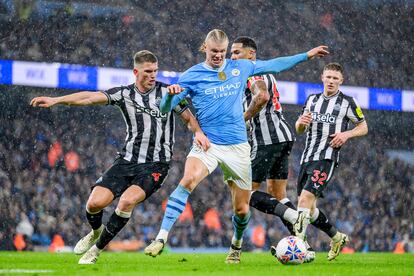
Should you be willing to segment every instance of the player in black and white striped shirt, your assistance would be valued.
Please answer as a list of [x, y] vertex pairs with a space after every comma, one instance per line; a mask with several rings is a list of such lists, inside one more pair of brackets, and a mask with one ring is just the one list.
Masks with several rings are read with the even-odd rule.
[[[339, 153], [340, 148], [351, 138], [366, 135], [368, 130], [363, 114], [355, 99], [342, 93], [339, 88], [343, 81], [343, 67], [337, 63], [330, 63], [325, 66], [322, 75], [322, 80], [324, 87], [323, 93], [308, 96], [302, 114], [296, 122], [296, 130], [299, 134], [307, 132], [306, 144], [301, 159], [301, 168], [298, 179], [298, 190], [299, 200], [298, 205], [299, 219], [294, 225], [295, 234], [304, 240], [307, 226], [310, 222], [329, 235], [331, 239], [331, 248], [328, 254], [328, 261], [336, 258], [342, 248], [349, 239], [347, 235], [339, 232], [329, 221], [324, 213], [315, 206], [318, 198], [323, 196], [323, 191], [331, 180], [334, 170], [338, 163]], [[348, 130], [349, 121], [355, 124], [354, 129]]]
[[[292, 130], [289, 124], [285, 119], [283, 115], [275, 78], [271, 73], [266, 75], [254, 76], [249, 78], [248, 84], [245, 93], [245, 120], [250, 122], [251, 128], [251, 147], [253, 191], [250, 202], [251, 206], [263, 212], [269, 213], [269, 195], [259, 191], [262, 182], [266, 180], [267, 186], [267, 191], [273, 198], [272, 204], [275, 204], [274, 198], [289, 207], [295, 210], [294, 206], [287, 197], [286, 192], [288, 173], [288, 160], [295, 138]], [[245, 59], [256, 60], [257, 45], [253, 38], [241, 36], [235, 39], [231, 47], [232, 59]], [[252, 94], [251, 86], [259, 80], [265, 82], [265, 89], [264, 93]], [[293, 225], [281, 217], [284, 223], [293, 235]]]
[[[94, 264], [102, 250], [127, 223], [135, 206], [149, 197], [160, 188], [167, 175], [173, 151], [175, 124], [173, 112], [161, 113], [159, 109], [159, 103], [162, 97], [168, 93], [167, 85], [156, 81], [156, 75], [158, 71], [158, 61], [155, 55], [145, 50], [136, 53], [134, 57], [134, 67], [133, 72], [136, 78], [135, 83], [128, 86], [114, 88], [101, 92], [81, 92], [61, 97], [36, 97], [31, 102], [32, 106], [49, 107], [59, 104], [83, 106], [97, 104], [107, 104], [116, 105], [120, 110], [123, 116], [127, 127], [125, 143], [121, 151], [111, 167], [98, 180], [94, 186], [86, 205], [86, 217], [93, 230], [79, 241], [74, 249], [76, 254], [84, 254], [79, 261], [79, 264]], [[175, 113], [179, 114], [188, 127], [194, 134], [194, 142], [206, 151], [209, 146], [209, 142], [199, 126], [197, 121], [189, 110], [186, 102], [182, 102], [174, 109]], [[104, 228], [102, 223], [103, 209], [109, 205], [116, 197], [120, 197], [117, 207]]]

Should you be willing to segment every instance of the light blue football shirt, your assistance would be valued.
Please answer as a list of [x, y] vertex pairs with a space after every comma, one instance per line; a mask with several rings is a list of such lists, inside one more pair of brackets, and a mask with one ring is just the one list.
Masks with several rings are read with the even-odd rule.
[[196, 116], [202, 130], [212, 143], [222, 145], [232, 145], [247, 142], [246, 128], [243, 116], [243, 106], [242, 101], [248, 77], [254, 75], [260, 75], [270, 73], [277, 73], [286, 70], [303, 61], [307, 60], [307, 54], [303, 53], [297, 55], [273, 59], [265, 61], [258, 60], [252, 61], [244, 59], [236, 60], [226, 59], [221, 67], [216, 69], [209, 66], [204, 62], [196, 65], [192, 67], [182, 74], [177, 83], [186, 90], [175, 96], [169, 95], [162, 99], [160, 107], [162, 112], [168, 112], [186, 97], [190, 97], [193, 105], [196, 111]]

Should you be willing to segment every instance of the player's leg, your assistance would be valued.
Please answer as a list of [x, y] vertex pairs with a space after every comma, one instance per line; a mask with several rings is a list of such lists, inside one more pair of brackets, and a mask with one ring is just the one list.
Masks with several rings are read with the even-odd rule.
[[[252, 150], [252, 186], [254, 191], [251, 196], [250, 205], [260, 211], [268, 214], [272, 214], [280, 217], [291, 233], [294, 230], [292, 225], [297, 219], [297, 212], [287, 204], [285, 206], [278, 201], [282, 199], [286, 200], [286, 186], [287, 180], [281, 181], [275, 178], [287, 178], [288, 170], [288, 155], [284, 152], [290, 152], [291, 144], [282, 143], [265, 146], [260, 146]], [[267, 181], [267, 193], [256, 191], [258, 184], [267, 179], [265, 178], [273, 178]], [[293, 207], [293, 204], [289, 204]], [[275, 197], [276, 194], [278, 198]]]
[[131, 185], [121, 196], [118, 204], [114, 212], [109, 219], [106, 226], [99, 237], [95, 244], [82, 256], [78, 263], [81, 264], [95, 264], [101, 252], [105, 247], [119, 232], [127, 223], [132, 213], [133, 208], [140, 202], [145, 199], [146, 195], [143, 189], [136, 185]]
[[289, 162], [289, 157], [293, 146], [293, 142], [285, 142], [274, 145], [273, 151], [275, 151], [274, 160], [272, 160], [272, 165], [269, 170], [267, 174], [267, 192], [272, 195], [281, 202], [290, 208], [296, 209], [294, 205], [287, 196], [286, 190], [288, 182]]
[[[291, 152], [293, 146], [293, 142], [286, 142], [273, 145], [274, 157], [272, 160], [270, 169], [267, 173], [267, 192], [270, 194], [282, 203], [292, 209], [296, 210], [296, 208], [287, 196], [286, 190], [288, 181], [289, 163], [289, 156]], [[292, 223], [288, 220], [282, 219], [283, 224], [284, 224], [292, 235], [294, 235]]]
[[228, 183], [230, 187], [232, 196], [233, 210], [232, 222], [234, 231], [231, 243], [230, 251], [226, 259], [226, 263], [239, 263], [243, 238], [244, 233], [247, 228], [250, 218], [251, 214], [249, 208], [249, 202], [251, 191], [242, 189], [236, 185], [233, 181], [229, 180]]
[[[169, 233], [173, 225], [184, 210], [189, 196], [190, 194], [196, 187], [209, 173], [209, 171], [213, 171], [217, 165], [217, 160], [214, 164], [214, 159], [206, 157], [204, 152], [196, 152], [198, 155], [192, 155], [193, 149], [187, 159], [185, 165], [184, 175], [177, 187], [169, 197], [159, 233], [154, 241], [143, 250], [145, 254], [155, 257], [161, 253], [167, 241]], [[209, 163], [209, 167], [205, 165]], [[205, 155], [202, 157], [199, 155]]]
[[119, 197], [127, 187], [127, 183], [125, 177], [126, 171], [136, 164], [131, 164], [127, 161], [118, 157], [107, 171], [97, 180], [86, 205], [86, 216], [93, 230], [76, 244], [74, 251], [77, 254], [83, 254], [94, 244], [99, 237], [104, 227], [102, 224], [103, 208], [111, 204], [114, 198]]
[[298, 178], [297, 187], [297, 191], [299, 199], [298, 202], [298, 213], [299, 211], [298, 219], [293, 225], [295, 235], [304, 240], [305, 240], [305, 235], [307, 226], [310, 222], [310, 210], [313, 205], [315, 199], [314, 195], [304, 189], [306, 187], [311, 183], [309, 171], [311, 167], [309, 163], [305, 163], [301, 165], [301, 166]]
[[86, 207], [86, 217], [88, 221], [92, 228], [91, 232], [78, 241], [74, 248], [74, 254], [84, 254], [88, 250], [95, 244], [104, 228], [102, 224], [103, 210], [105, 207], [111, 204], [114, 198], [114, 195], [111, 190], [105, 187], [99, 186], [95, 186], [92, 191], [87, 202]]
[[250, 212], [249, 203], [252, 186], [251, 164], [250, 155], [250, 146], [248, 143], [238, 144], [239, 145], [223, 146], [220, 147], [221, 154], [220, 161], [220, 166], [223, 172], [224, 180], [230, 187], [232, 197], [233, 211], [232, 222], [234, 231], [228, 256], [226, 258], [226, 263], [239, 263], [244, 233], [248, 225], [250, 218]]
[[129, 178], [129, 183], [135, 183], [124, 189], [121, 195], [119, 201], [115, 210], [109, 219], [105, 228], [94, 246], [91, 247], [82, 257], [79, 261], [80, 264], [91, 264], [95, 263], [100, 253], [105, 247], [121, 230], [128, 222], [132, 214], [134, 207], [148, 198], [160, 188], [168, 174], [169, 164], [158, 163], [136, 164], [131, 167], [132, 171], [130, 172], [135, 174], [133, 178]]
[[298, 205], [298, 211], [299, 215], [296, 223], [295, 221], [294, 228], [295, 235], [304, 240], [305, 240], [307, 226], [309, 225], [310, 221], [310, 212], [316, 198], [314, 194], [306, 190], [302, 190], [302, 191], [299, 198]]

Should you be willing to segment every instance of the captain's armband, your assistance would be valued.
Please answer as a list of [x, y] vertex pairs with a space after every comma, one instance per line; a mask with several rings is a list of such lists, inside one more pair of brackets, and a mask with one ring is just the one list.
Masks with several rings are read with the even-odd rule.
[[188, 110], [189, 104], [186, 98], [183, 99], [175, 106], [173, 110], [178, 114], [179, 114], [183, 113], [187, 108]]

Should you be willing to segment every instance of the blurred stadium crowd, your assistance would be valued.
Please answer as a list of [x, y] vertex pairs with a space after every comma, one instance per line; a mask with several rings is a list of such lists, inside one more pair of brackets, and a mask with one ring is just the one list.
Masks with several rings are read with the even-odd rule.
[[[67, 245], [72, 245], [89, 230], [84, 213], [84, 208], [91, 186], [104, 170], [109, 167], [124, 139], [124, 123], [118, 111], [111, 107], [74, 108], [58, 107], [49, 110], [33, 109], [28, 106], [29, 98], [44, 92], [39, 89], [18, 87], [1, 87], [1, 104], [2, 112], [0, 120], [0, 206], [2, 221], [0, 225], [0, 249], [14, 249], [13, 238], [17, 232], [26, 235], [26, 250], [38, 245], [49, 246], [55, 234], [59, 234]], [[329, 211], [330, 217], [342, 231], [351, 234], [353, 251], [389, 251], [394, 249], [397, 242], [404, 242], [406, 250], [413, 250], [414, 231], [413, 214], [414, 178], [413, 167], [402, 161], [391, 159], [386, 155], [386, 149], [406, 149], [414, 144], [412, 138], [405, 135], [402, 128], [392, 131], [379, 129], [373, 122], [380, 117], [384, 124], [391, 125], [404, 121], [398, 113], [367, 111], [371, 132], [368, 137], [350, 142], [343, 151], [341, 164], [320, 207]], [[230, 195], [220, 173], [216, 172], [201, 183], [191, 196], [190, 204], [173, 231], [170, 241], [172, 247], [227, 247], [232, 233]], [[158, 231], [162, 217], [164, 201], [177, 184], [182, 172], [185, 158], [191, 143], [191, 134], [178, 123], [174, 161], [169, 175], [162, 189], [142, 205], [137, 207], [129, 224], [119, 235], [119, 239], [138, 240], [140, 245], [148, 243]], [[250, 249], [260, 248], [266, 249], [288, 233], [276, 217], [254, 211], [250, 225], [246, 247]], [[288, 196], [295, 202], [296, 179], [299, 169], [299, 157], [304, 145], [304, 137], [298, 137], [291, 158]], [[325, 235], [310, 228], [310, 241], [318, 250], [327, 249], [329, 241]], [[292, 123], [300, 112], [300, 107], [287, 105], [287, 117]], [[104, 214], [111, 214], [111, 209]]]
[[[89, 6], [81, 1], [52, 1], [0, 0], [0, 10], [5, 14], [0, 17], [0, 58], [31, 61], [50, 61], [110, 67], [128, 68], [132, 66], [131, 58], [135, 52], [141, 49], [149, 49], [159, 56], [162, 70], [181, 71], [202, 60], [203, 56], [197, 51], [207, 32], [213, 28], [221, 28], [233, 39], [241, 35], [248, 35], [256, 39], [259, 45], [258, 57], [263, 59], [302, 52], [321, 44], [328, 45], [333, 55], [320, 63], [331, 60], [340, 61], [345, 67], [347, 85], [399, 88], [414, 88], [413, 49], [412, 23], [414, 19], [414, 5], [399, 1], [325, 1], [321, 4], [305, 1], [229, 1], [219, 0], [208, 6], [201, 1], [184, 0], [179, 2], [163, 0], [151, 1], [90, 1]], [[307, 64], [300, 74], [294, 69], [278, 77], [282, 80], [319, 82], [319, 71]]]
[[[112, 5], [115, 1], [96, 1], [95, 5], [102, 13], [76, 10], [76, 1], [14, 1], [0, 0], [0, 59], [75, 63], [111, 67], [128, 68], [132, 66], [131, 57], [139, 49], [149, 49], [159, 56], [161, 69], [180, 71], [202, 60], [197, 49], [207, 31], [214, 27], [223, 28], [233, 39], [238, 35], [250, 35], [259, 42], [259, 57], [263, 59], [300, 52], [322, 43], [330, 46], [333, 55], [326, 60], [316, 62], [282, 74], [278, 79], [296, 81], [319, 82], [319, 69], [324, 62], [334, 60], [345, 64], [347, 85], [404, 88], [414, 88], [414, 80], [412, 23], [414, 16], [414, 6], [404, 4], [391, 4], [363, 6], [355, 1], [330, 1], [326, 6], [314, 6], [303, 1], [294, 4], [281, 1], [276, 5], [266, 1], [217, 1], [215, 5], [205, 5], [196, 1], [118, 1], [116, 10]], [[64, 92], [31, 88], [2, 86], [0, 90], [0, 204], [0, 250], [16, 248], [12, 242], [17, 232], [25, 235], [25, 250], [37, 245], [50, 245], [55, 234], [59, 234], [67, 245], [72, 245], [89, 230], [84, 214], [84, 208], [91, 186], [104, 170], [110, 166], [124, 138], [124, 123], [117, 111], [108, 107], [79, 108], [73, 109], [62, 107], [45, 110], [29, 108], [28, 103], [31, 96]], [[386, 156], [386, 149], [412, 149], [414, 141], [400, 120], [401, 113], [368, 111], [369, 137], [353, 141], [343, 151], [341, 164], [321, 205], [322, 209], [330, 210], [330, 217], [342, 231], [351, 234], [352, 249], [358, 251], [392, 251], [398, 242], [403, 242], [407, 250], [414, 251], [414, 200], [414, 169], [404, 162]], [[228, 247], [232, 233], [230, 194], [219, 173], [215, 173], [199, 185], [191, 197], [189, 207], [174, 229], [169, 244], [178, 247]], [[146, 244], [157, 233], [163, 213], [162, 208], [163, 202], [179, 180], [187, 152], [191, 143], [191, 135], [180, 126], [177, 131], [174, 162], [163, 189], [134, 211], [133, 217], [125, 229], [119, 234], [119, 239], [136, 239]], [[274, 217], [254, 211], [249, 230], [246, 246], [251, 249], [268, 247], [287, 234], [279, 220]], [[300, 136], [292, 153], [289, 181], [289, 196], [295, 202], [295, 189], [303, 140]], [[327, 250], [329, 241], [326, 236], [311, 229], [310, 243], [318, 250]], [[293, 124], [299, 112], [299, 107], [287, 106], [287, 116]], [[39, 8], [40, 4], [56, 3], [47, 11]]]

